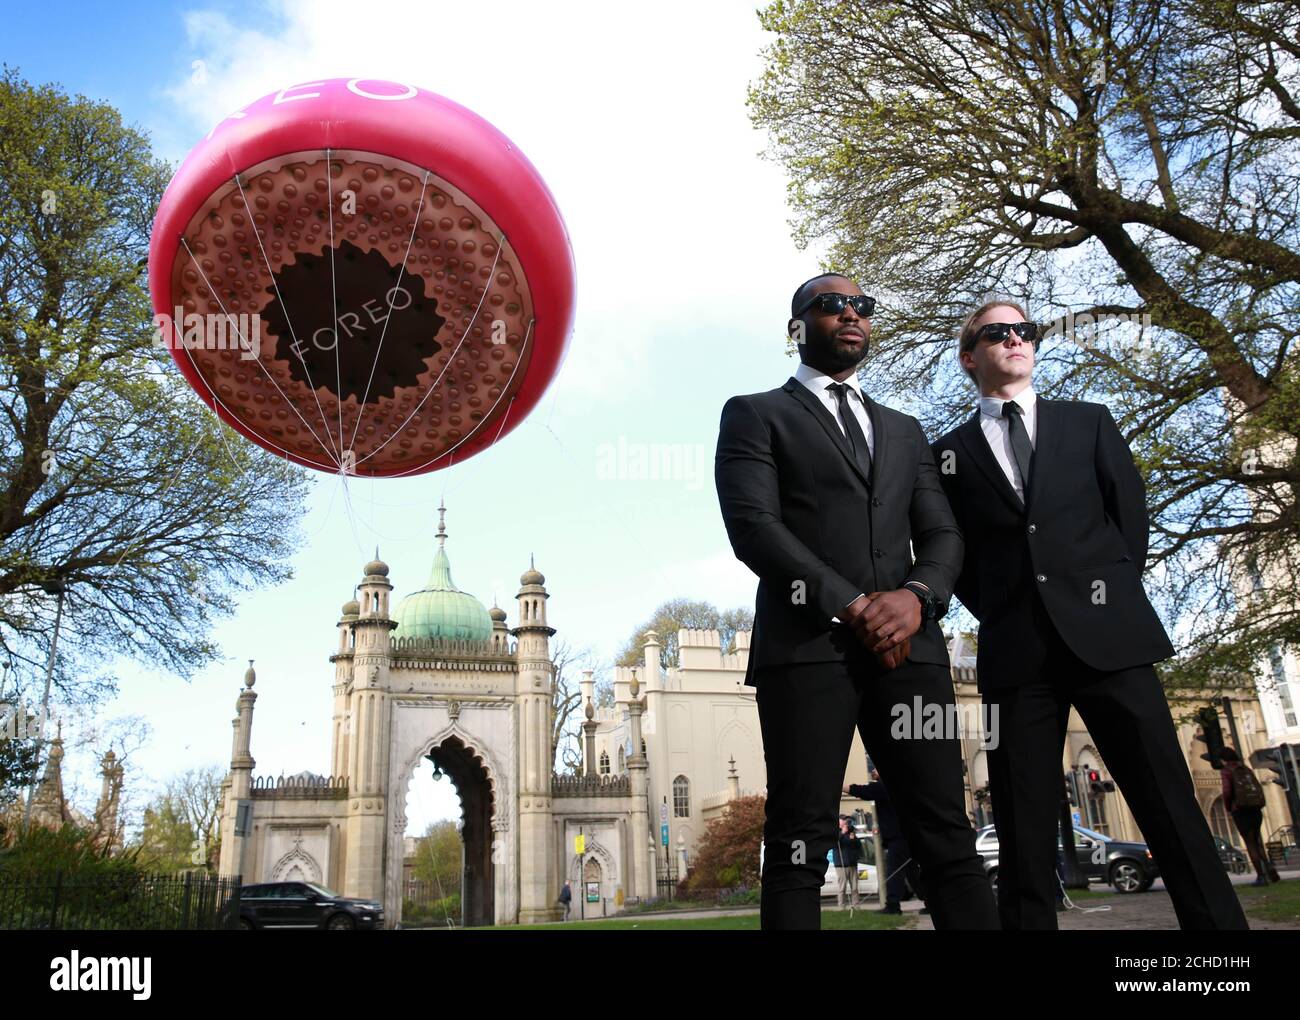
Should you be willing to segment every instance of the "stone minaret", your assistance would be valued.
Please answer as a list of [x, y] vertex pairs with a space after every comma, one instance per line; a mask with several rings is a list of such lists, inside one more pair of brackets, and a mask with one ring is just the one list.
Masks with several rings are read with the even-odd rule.
[[554, 849], [551, 843], [551, 779], [553, 771], [552, 726], [554, 668], [549, 649], [549, 639], [556, 632], [547, 625], [545, 579], [530, 561], [530, 568], [521, 576], [518, 596], [518, 625], [512, 632], [517, 639], [517, 677], [516, 702], [518, 742], [518, 857], [520, 864], [520, 924], [556, 919], [561, 915], [555, 903], [558, 892]]
[[338, 650], [329, 658], [335, 667], [333, 691], [334, 700], [331, 737], [331, 777], [347, 776], [351, 742], [350, 723], [350, 692], [354, 671], [355, 646], [357, 633], [356, 624], [360, 615], [360, 602], [354, 597], [342, 606], [341, 617], [337, 625], [339, 636]]
[[239, 695], [236, 705], [237, 714], [233, 721], [232, 754], [229, 773], [223, 785], [224, 799], [221, 821], [222, 838], [218, 871], [224, 876], [242, 875], [245, 883], [255, 882], [254, 876], [245, 873], [245, 868], [251, 867], [253, 862], [245, 859], [245, 844], [251, 843], [251, 835], [236, 835], [238, 803], [251, 798], [252, 777], [255, 761], [251, 754], [251, 732], [254, 704], [257, 698], [253, 688], [257, 679], [251, 658], [244, 679], [245, 688]]
[[629, 689], [630, 697], [628, 704], [630, 731], [631, 753], [626, 762], [630, 778], [632, 807], [630, 847], [633, 855], [633, 872], [630, 883], [635, 895], [646, 901], [656, 893], [652, 851], [654, 834], [650, 832], [648, 761], [641, 752], [642, 738], [642, 717], [646, 700], [640, 696], [640, 684], [634, 670]]
[[57, 727], [56, 737], [51, 743], [43, 774], [32, 801], [31, 818], [32, 823], [56, 830], [72, 818], [64, 794], [61, 770], [61, 764], [64, 754], [60, 720]]
[[110, 850], [120, 848], [122, 841], [122, 833], [118, 815], [124, 774], [124, 768], [117, 760], [115, 753], [110, 749], [103, 757], [101, 761], [102, 786], [94, 817], [94, 826], [102, 845]]
[[599, 777], [599, 766], [596, 753], [596, 733], [600, 724], [594, 719], [595, 713], [594, 701], [589, 698], [586, 702], [583, 709], [585, 720], [581, 725], [584, 733], [583, 776], [594, 777]]
[[352, 656], [351, 691], [343, 727], [349, 736], [345, 769], [348, 781], [347, 855], [343, 893], [352, 896], [383, 901], [389, 736], [389, 680], [391, 632], [397, 625], [389, 615], [389, 597], [392, 587], [387, 578], [390, 567], [377, 557], [363, 568], [365, 573], [357, 589], [358, 615], [349, 625], [356, 632]]

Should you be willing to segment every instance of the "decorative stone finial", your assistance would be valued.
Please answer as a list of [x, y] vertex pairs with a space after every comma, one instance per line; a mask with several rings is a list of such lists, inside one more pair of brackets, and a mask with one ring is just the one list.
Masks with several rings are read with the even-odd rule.
[[544, 584], [545, 578], [535, 567], [533, 554], [530, 553], [530, 567], [520, 578], [521, 585], [536, 585], [540, 586]]

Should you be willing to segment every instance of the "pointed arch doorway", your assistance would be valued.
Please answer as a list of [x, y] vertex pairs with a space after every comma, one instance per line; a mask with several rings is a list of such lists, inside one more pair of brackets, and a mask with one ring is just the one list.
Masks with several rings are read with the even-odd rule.
[[463, 851], [461, 886], [461, 918], [465, 927], [494, 925], [495, 921], [495, 883], [492, 822], [494, 803], [491, 781], [482, 760], [457, 737], [453, 735], [445, 738], [424, 756], [435, 767], [435, 776], [439, 773], [447, 776], [455, 787], [461, 802], [461, 835]]

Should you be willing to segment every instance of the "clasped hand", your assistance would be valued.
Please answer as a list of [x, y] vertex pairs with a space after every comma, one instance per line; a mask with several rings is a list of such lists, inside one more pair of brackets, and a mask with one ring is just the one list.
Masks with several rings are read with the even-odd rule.
[[906, 588], [892, 591], [870, 593], [858, 597], [841, 612], [840, 618], [864, 647], [871, 651], [886, 669], [893, 669], [901, 665], [910, 653], [910, 637], [918, 631], [922, 623], [920, 603], [916, 596]]

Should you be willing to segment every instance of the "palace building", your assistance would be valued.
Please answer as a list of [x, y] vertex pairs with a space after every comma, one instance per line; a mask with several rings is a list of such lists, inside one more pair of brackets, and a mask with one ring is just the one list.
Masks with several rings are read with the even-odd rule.
[[[512, 625], [502, 607], [485, 605], [453, 582], [442, 507], [433, 562], [426, 584], [395, 602], [389, 566], [377, 558], [368, 564], [335, 625], [332, 689], [320, 693], [333, 702], [328, 771], [275, 778], [256, 776], [252, 736], [256, 675], [250, 663], [236, 706], [230, 769], [222, 788], [220, 873], [243, 876], [245, 884], [298, 880], [317, 882], [343, 894], [382, 901], [388, 926], [400, 925], [408, 848], [406, 800], [413, 782], [429, 781], [419, 766], [428, 760], [455, 784], [461, 803], [460, 833], [464, 851], [461, 911], [466, 926], [541, 922], [560, 918], [559, 890], [569, 880], [577, 916], [580, 896], [589, 913], [609, 913], [664, 893], [685, 875], [708, 822], [738, 796], [764, 792], [767, 780], [753, 687], [743, 686], [751, 634], [739, 631], [729, 649], [714, 630], [679, 630], [679, 664], [664, 666], [658, 634], [646, 632], [640, 665], [614, 668], [612, 705], [599, 708], [592, 673], [581, 677], [583, 766], [575, 775], [555, 773], [554, 676], [546, 578], [532, 565], [521, 575]], [[1101, 789], [1080, 806], [1081, 823], [1118, 838], [1141, 839], [1120, 792]], [[1216, 832], [1234, 843], [1235, 829], [1223, 814], [1217, 775], [1201, 759], [1193, 728], [1180, 728], [1199, 796]], [[974, 824], [990, 822], [986, 754], [977, 728], [963, 740], [968, 810]], [[965, 719], [979, 717], [970, 639], [958, 635], [951, 643], [955, 691]], [[1106, 769], [1073, 711], [1062, 768]], [[1258, 720], [1258, 732], [1242, 733], [1244, 755], [1267, 736], [1253, 691], [1243, 691], [1241, 720]], [[855, 735], [845, 782], [867, 782], [866, 755]], [[1285, 799], [1268, 787], [1265, 834], [1285, 821]], [[844, 813], [871, 806], [845, 797]]]

